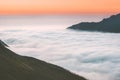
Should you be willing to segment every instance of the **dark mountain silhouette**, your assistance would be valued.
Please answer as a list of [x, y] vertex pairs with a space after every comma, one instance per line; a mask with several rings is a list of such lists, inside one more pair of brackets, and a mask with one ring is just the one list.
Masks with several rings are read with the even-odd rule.
[[116, 14], [118, 15], [114, 15], [108, 18], [101, 20], [103, 21], [97, 22], [84, 22], [77, 24], [73, 25], [70, 27], [68, 27], [68, 29], [72, 29], [81, 30], [91, 31], [95, 31], [108, 32], [120, 33], [120, 14]]
[[86, 79], [70, 72], [58, 66], [48, 63], [45, 62], [31, 57], [22, 56], [18, 55], [7, 48], [6, 49], [7, 45], [8, 44], [6, 44], [2, 41], [0, 39], [0, 80], [86, 80]]

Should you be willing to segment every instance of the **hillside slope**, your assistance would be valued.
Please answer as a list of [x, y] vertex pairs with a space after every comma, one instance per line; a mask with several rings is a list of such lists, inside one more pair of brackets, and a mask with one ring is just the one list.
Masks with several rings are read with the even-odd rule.
[[6, 47], [7, 45], [3, 42], [0, 39], [0, 80], [86, 80], [85, 78], [81, 77], [70, 72], [62, 68], [52, 64], [48, 63], [45, 62], [31, 57], [22, 56], [18, 55], [7, 48]]

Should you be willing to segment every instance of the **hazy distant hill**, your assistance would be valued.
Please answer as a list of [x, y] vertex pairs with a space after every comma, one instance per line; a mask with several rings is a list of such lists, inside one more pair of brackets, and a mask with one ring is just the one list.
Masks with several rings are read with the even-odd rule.
[[114, 15], [108, 18], [101, 20], [103, 21], [97, 22], [84, 22], [77, 24], [73, 25], [70, 27], [67, 28], [69, 29], [73, 29], [80, 30], [93, 31], [97, 31], [108, 32], [112, 32], [119, 33], [120, 31], [120, 14], [116, 14], [118, 15]]
[[6, 49], [7, 44], [6, 44], [0, 40], [0, 80], [87, 80], [85, 79], [84, 78], [74, 74], [62, 68], [52, 64], [48, 63], [45, 62], [31, 57], [21, 56], [16, 54], [7, 48]]

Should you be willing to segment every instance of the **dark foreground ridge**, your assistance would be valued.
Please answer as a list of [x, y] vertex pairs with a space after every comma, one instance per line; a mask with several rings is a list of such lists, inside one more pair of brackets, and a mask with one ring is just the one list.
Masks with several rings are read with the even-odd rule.
[[0, 40], [0, 80], [86, 80], [86, 79], [82, 77], [72, 73], [58, 66], [48, 63], [45, 62], [31, 57], [27, 57], [18, 55], [7, 48], [6, 47], [7, 45], [3, 42]]
[[97, 22], [84, 22], [77, 24], [73, 25], [70, 27], [67, 28], [70, 29], [81, 30], [92, 31], [96, 31], [107, 32], [120, 33], [120, 14], [116, 14], [118, 15], [114, 15], [108, 18], [101, 20], [103, 21]]

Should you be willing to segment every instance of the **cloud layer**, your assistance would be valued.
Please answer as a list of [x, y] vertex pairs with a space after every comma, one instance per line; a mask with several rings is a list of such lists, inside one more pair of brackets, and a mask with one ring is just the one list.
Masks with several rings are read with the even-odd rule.
[[68, 30], [54, 30], [40, 31], [17, 29], [10, 29], [6, 30], [6, 29], [0, 31], [0, 39], [4, 40], [7, 44], [11, 46], [10, 49], [11, 49], [17, 53], [23, 55], [25, 55], [35, 57], [42, 60], [56, 64], [65, 68], [73, 72], [81, 75], [91, 80], [120, 80], [120, 56], [120, 52], [119, 47], [120, 49], [120, 42], [119, 44], [120, 39], [120, 37], [119, 39], [120, 34], [108, 33], [87, 32], [79, 32]]

